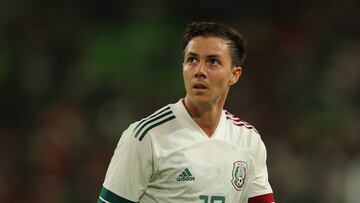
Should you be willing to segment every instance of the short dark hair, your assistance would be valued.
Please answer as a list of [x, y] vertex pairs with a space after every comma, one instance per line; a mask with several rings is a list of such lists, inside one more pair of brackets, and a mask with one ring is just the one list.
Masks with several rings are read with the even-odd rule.
[[194, 22], [187, 25], [183, 34], [183, 51], [190, 41], [195, 37], [201, 36], [202, 37], [218, 37], [228, 41], [228, 45], [231, 51], [232, 55], [232, 66], [235, 67], [242, 65], [245, 59], [246, 54], [245, 51], [245, 41], [242, 36], [238, 31], [231, 27], [223, 24], [212, 22]]

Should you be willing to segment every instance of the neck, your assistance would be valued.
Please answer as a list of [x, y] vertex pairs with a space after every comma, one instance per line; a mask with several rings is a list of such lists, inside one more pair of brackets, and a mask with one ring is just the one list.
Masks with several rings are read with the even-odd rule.
[[224, 104], [224, 101], [220, 101], [215, 104], [210, 104], [206, 105], [202, 104], [197, 104], [193, 102], [187, 97], [185, 97], [184, 102], [184, 104], [188, 112], [192, 118], [205, 133], [210, 137], [212, 136], [215, 131], [220, 119]]

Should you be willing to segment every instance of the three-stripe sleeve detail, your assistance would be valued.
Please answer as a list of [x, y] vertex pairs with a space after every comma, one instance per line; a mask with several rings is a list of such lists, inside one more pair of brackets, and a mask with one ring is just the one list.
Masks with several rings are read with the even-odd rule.
[[146, 118], [141, 120], [137, 126], [135, 128], [133, 132], [134, 132], [134, 137], [141, 141], [148, 132], [150, 130], [158, 126], [175, 118], [176, 118], [172, 111], [171, 110], [170, 106], [167, 106], [150, 116]]

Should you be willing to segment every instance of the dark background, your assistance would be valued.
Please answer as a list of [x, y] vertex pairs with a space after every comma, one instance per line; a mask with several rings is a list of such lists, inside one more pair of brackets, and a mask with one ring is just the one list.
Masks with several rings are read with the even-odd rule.
[[231, 91], [225, 108], [257, 127], [267, 147], [269, 176], [277, 202], [302, 203], [354, 203], [359, 201], [360, 175], [360, 57], [360, 5], [356, 0], [310, 1], [195, 1], [138, 0], [130, 1], [69, 1], [1, 0], [0, 5], [0, 202], [96, 202], [108, 164], [122, 131], [131, 123], [184, 96], [181, 65], [182, 61], [181, 34], [186, 24], [193, 21], [216, 21], [231, 25], [241, 31], [247, 40], [248, 54], [239, 83]]

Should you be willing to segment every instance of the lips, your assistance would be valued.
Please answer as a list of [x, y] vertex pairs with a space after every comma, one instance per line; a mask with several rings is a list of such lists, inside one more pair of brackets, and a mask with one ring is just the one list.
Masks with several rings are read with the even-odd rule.
[[196, 84], [195, 83], [193, 87], [197, 89], [206, 89], [207, 88], [206, 85], [199, 83]]
[[193, 85], [193, 89], [195, 92], [199, 92], [200, 93], [206, 91], [208, 89], [207, 85], [206, 85], [203, 83], [196, 83]]

